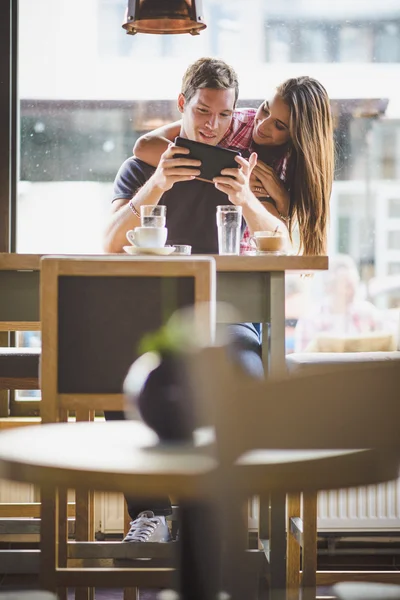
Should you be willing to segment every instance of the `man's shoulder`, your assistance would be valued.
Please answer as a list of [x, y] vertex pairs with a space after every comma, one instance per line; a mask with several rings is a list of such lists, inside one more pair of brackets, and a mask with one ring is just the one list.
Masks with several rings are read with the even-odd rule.
[[120, 168], [120, 172], [123, 171], [129, 171], [137, 173], [139, 172], [146, 176], [150, 176], [154, 173], [155, 169], [154, 167], [143, 161], [134, 156], [131, 156], [125, 160], [122, 164]]
[[133, 156], [131, 156], [122, 163], [114, 181], [113, 200], [120, 199], [131, 199], [136, 193], [146, 182], [151, 177], [155, 170], [152, 166], [140, 160]]

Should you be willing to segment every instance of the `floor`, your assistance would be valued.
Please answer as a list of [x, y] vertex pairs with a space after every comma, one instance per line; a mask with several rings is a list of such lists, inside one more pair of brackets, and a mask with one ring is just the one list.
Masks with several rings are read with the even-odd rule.
[[[18, 582], [15, 577], [5, 576], [0, 581], [0, 592], [4, 592], [25, 589], [37, 589], [38, 587], [35, 578], [24, 578], [23, 582]], [[139, 600], [177, 600], [177, 596], [173, 593], [165, 591], [161, 592], [154, 590], [141, 590]], [[95, 600], [123, 600], [123, 589], [96, 588]], [[317, 598], [322, 600], [330, 598], [333, 598], [329, 588], [319, 588], [317, 592]], [[74, 600], [74, 590], [71, 590], [68, 595], [68, 600]]]

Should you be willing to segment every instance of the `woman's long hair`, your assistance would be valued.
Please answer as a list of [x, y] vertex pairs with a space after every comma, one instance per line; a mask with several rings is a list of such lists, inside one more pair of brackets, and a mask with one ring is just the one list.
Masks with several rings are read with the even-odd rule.
[[329, 216], [329, 205], [334, 173], [334, 154], [333, 125], [329, 98], [325, 89], [317, 80], [304, 76], [287, 80], [277, 88], [277, 93], [290, 108], [290, 116], [289, 127], [293, 149], [291, 154], [288, 179], [290, 189], [289, 232], [291, 236], [294, 221], [298, 221], [300, 238], [300, 249], [304, 255], [318, 255], [326, 253], [327, 231]]

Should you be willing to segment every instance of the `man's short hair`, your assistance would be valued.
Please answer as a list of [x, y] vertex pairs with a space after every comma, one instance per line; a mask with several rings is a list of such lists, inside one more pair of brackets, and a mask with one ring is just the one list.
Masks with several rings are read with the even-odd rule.
[[210, 88], [211, 89], [235, 89], [235, 106], [237, 101], [239, 90], [238, 76], [233, 68], [223, 61], [215, 58], [205, 57], [197, 60], [188, 67], [183, 77], [181, 91], [187, 102], [189, 102], [198, 89]]

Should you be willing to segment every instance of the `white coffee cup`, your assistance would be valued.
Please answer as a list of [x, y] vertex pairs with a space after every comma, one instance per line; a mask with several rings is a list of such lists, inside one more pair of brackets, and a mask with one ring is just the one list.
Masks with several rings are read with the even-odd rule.
[[137, 227], [133, 230], [127, 231], [126, 236], [129, 242], [137, 247], [150, 248], [160, 248], [165, 246], [168, 231], [166, 227]]
[[287, 236], [280, 232], [276, 231], [256, 231], [253, 236], [250, 237], [250, 244], [254, 247], [260, 252], [273, 252], [286, 253], [287, 249]]

